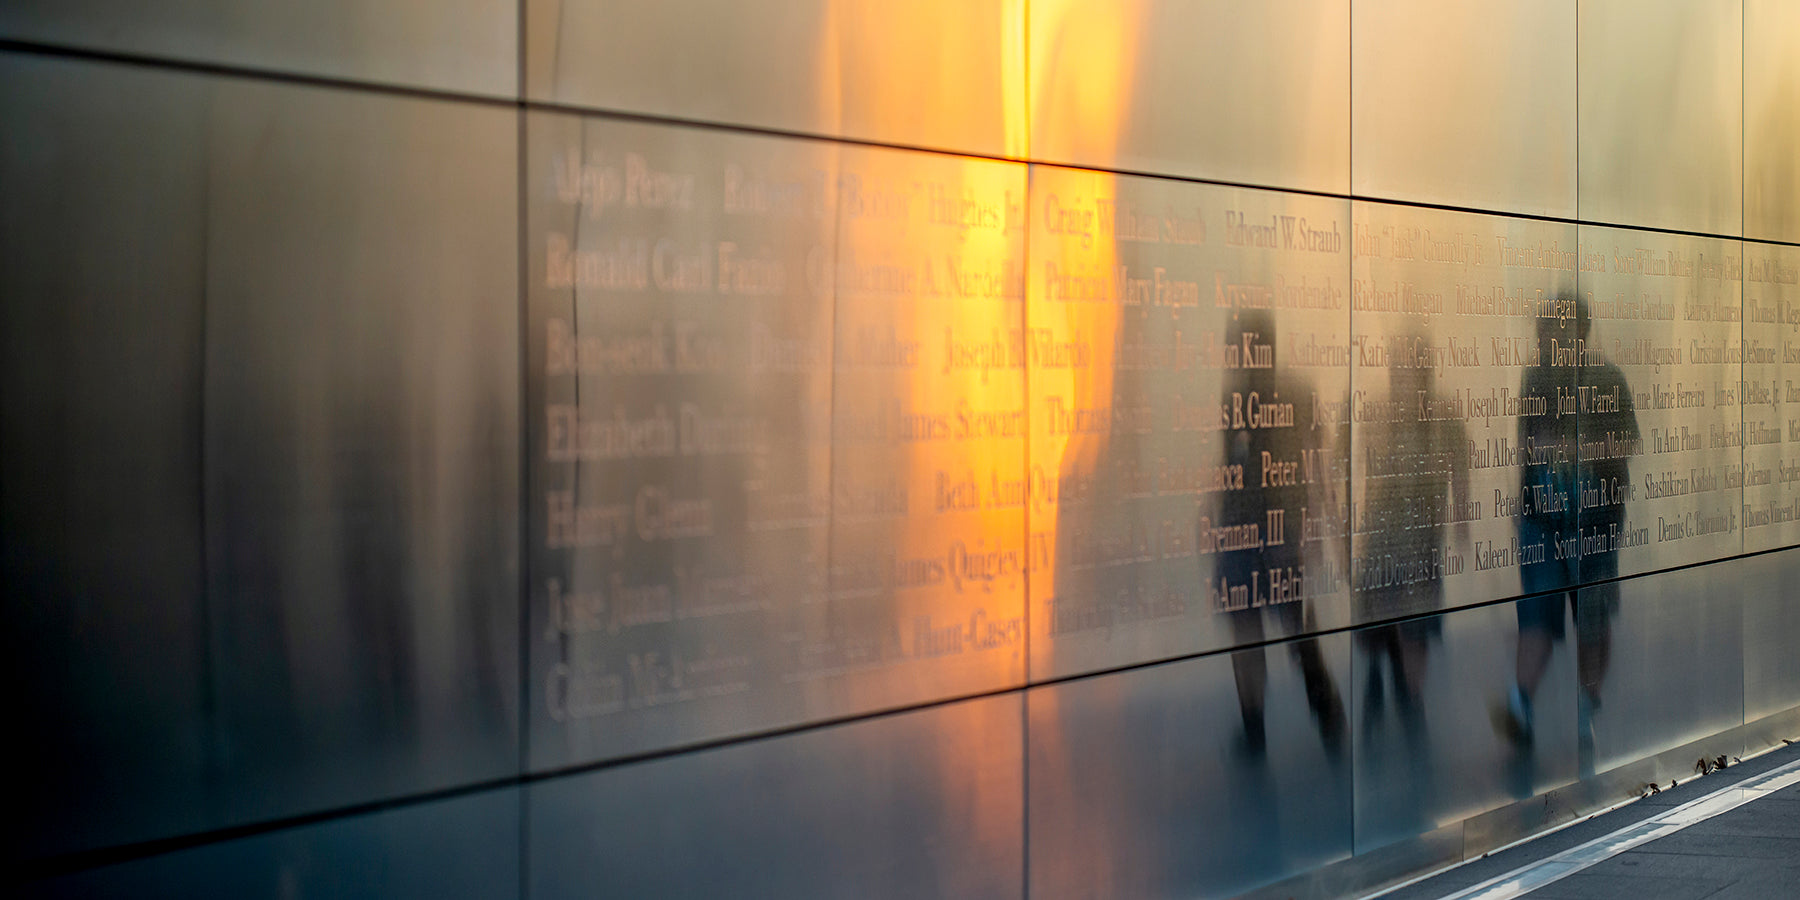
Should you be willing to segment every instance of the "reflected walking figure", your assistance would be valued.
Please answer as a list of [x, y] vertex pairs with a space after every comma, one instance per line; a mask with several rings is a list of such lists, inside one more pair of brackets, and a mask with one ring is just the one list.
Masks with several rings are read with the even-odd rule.
[[[1243, 727], [1243, 750], [1260, 760], [1266, 753], [1264, 714], [1267, 680], [1264, 609], [1272, 614], [1284, 636], [1311, 630], [1310, 611], [1304, 598], [1277, 596], [1272, 573], [1295, 573], [1303, 565], [1302, 541], [1264, 532], [1256, 545], [1219, 553], [1216, 590], [1221, 601], [1217, 607], [1229, 617], [1235, 646], [1257, 645], [1231, 655]], [[1204, 532], [1211, 526], [1267, 526], [1269, 509], [1284, 509], [1285, 496], [1260, 475], [1266, 460], [1298, 460], [1305, 442], [1294, 427], [1236, 427], [1227, 434], [1224, 450], [1226, 463], [1243, 467], [1243, 488], [1224, 493], [1215, 524], [1203, 514], [1198, 524], [1202, 546], [1209, 542]], [[1231, 410], [1255, 396], [1261, 402], [1307, 396], [1309, 385], [1277, 374], [1275, 326], [1266, 311], [1245, 311], [1226, 332], [1228, 345], [1266, 344], [1271, 355], [1260, 366], [1237, 368], [1223, 399]], [[1315, 637], [1288, 642], [1288, 647], [1302, 673], [1307, 701], [1327, 752], [1336, 757], [1342, 750], [1347, 728], [1344, 706]], [[1304, 500], [1304, 488], [1288, 490]]]
[[[1444, 587], [1444, 550], [1453, 532], [1459, 544], [1466, 538], [1470, 505], [1465, 425], [1454, 417], [1421, 415], [1397, 421], [1367, 424], [1361, 445], [1369, 456], [1362, 499], [1356, 512], [1358, 552], [1354, 619], [1367, 623], [1434, 611], [1442, 607]], [[1385, 708], [1386, 687], [1380, 673], [1385, 663], [1402, 725], [1418, 751], [1424, 740], [1422, 696], [1430, 645], [1442, 629], [1440, 618], [1421, 617], [1357, 632], [1369, 660], [1363, 707], [1364, 722], [1372, 726]], [[1388, 398], [1395, 409], [1422, 410], [1439, 408], [1435, 371], [1425, 367], [1391, 368]], [[1408, 337], [1414, 345], [1425, 345], [1428, 336], [1419, 332]]]
[[[1578, 724], [1581, 768], [1591, 771], [1593, 751], [1592, 716], [1600, 708], [1601, 690], [1610, 659], [1612, 616], [1618, 601], [1618, 550], [1607, 540], [1582, 541], [1582, 535], [1609, 536], [1623, 523], [1625, 499], [1630, 495], [1629, 458], [1638, 445], [1639, 435], [1631, 389], [1621, 369], [1600, 355], [1580, 353], [1589, 340], [1590, 320], [1584, 298], [1559, 297], [1556, 306], [1573, 309], [1573, 336], [1567, 318], [1540, 316], [1538, 326], [1540, 364], [1526, 369], [1521, 389], [1523, 395], [1549, 398], [1549, 413], [1519, 420], [1521, 496], [1525, 509], [1519, 520], [1520, 546], [1544, 545], [1543, 560], [1521, 568], [1522, 590], [1532, 596], [1517, 605], [1519, 631], [1515, 685], [1495, 717], [1497, 726], [1519, 746], [1530, 746], [1536, 732], [1532, 701], [1557, 643], [1564, 639], [1566, 606], [1577, 626]], [[1552, 342], [1559, 348], [1578, 348], [1575, 367], [1550, 365]], [[1606, 580], [1578, 597], [1578, 584]], [[1575, 410], [1580, 409], [1581, 425], [1578, 433]]]

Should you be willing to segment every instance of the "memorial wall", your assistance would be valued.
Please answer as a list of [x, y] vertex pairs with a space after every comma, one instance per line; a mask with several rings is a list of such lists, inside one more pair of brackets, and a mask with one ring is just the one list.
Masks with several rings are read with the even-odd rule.
[[5, 852], [25, 896], [1350, 896], [1375, 890], [1610, 806], [1717, 755], [1749, 756], [1800, 735], [1800, 329], [1800, 10], [1778, 0], [1534, 0], [1509, 4], [1399, 0], [940, 2], [476, 0], [396, 9], [350, 0], [279, 11], [226, 0], [156, 9], [21, 0], [0, 11], [0, 355], [6, 640], [23, 762]]

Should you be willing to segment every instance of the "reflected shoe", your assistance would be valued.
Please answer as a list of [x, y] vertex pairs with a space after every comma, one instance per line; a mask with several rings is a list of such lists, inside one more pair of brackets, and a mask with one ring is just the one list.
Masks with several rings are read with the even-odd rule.
[[1531, 745], [1534, 737], [1533, 718], [1530, 699], [1515, 684], [1504, 703], [1496, 703], [1489, 711], [1495, 730], [1518, 748], [1525, 748]]

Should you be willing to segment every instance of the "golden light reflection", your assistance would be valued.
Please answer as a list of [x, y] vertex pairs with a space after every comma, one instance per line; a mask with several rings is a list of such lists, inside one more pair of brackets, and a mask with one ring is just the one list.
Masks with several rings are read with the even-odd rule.
[[1778, 0], [1750, 0], [1745, 5], [1744, 96], [1745, 123], [1744, 231], [1746, 237], [1800, 242], [1800, 154], [1794, 151], [1800, 144], [1800, 5]]
[[[1063, 547], [1061, 530], [1070, 509], [1081, 506], [1073, 490], [1056, 490], [1101, 471], [1111, 445], [1107, 431], [1059, 429], [1046, 420], [1051, 410], [1111, 408], [1115, 395], [1114, 349], [1118, 344], [1121, 309], [1108, 290], [1097, 303], [1072, 300], [1067, 291], [1052, 285], [1052, 278], [1100, 279], [1110, 284], [1119, 266], [1118, 250], [1105, 223], [1096, 221], [1095, 208], [1115, 197], [1117, 177], [1104, 173], [1056, 169], [1051, 186], [1048, 172], [1038, 172], [1032, 212], [1034, 260], [1030, 281], [1030, 318], [1033, 331], [1055, 339], [1084, 341], [1092, 350], [1092, 360], [1087, 368], [1034, 366], [1030, 371], [1033, 423], [1031, 454], [1036, 495], [1031, 520], [1033, 551]], [[1047, 600], [1059, 596], [1057, 560], [1040, 556], [1030, 578], [1035, 615], [1045, 615]], [[1048, 618], [1035, 625], [1033, 633], [1048, 640]], [[1043, 647], [1038, 657], [1043, 660], [1050, 647]]]
[[[1115, 197], [1117, 178], [1107, 173], [1058, 170], [1056, 184], [1075, 188], [1080, 197], [1065, 198], [1043, 189], [1046, 170], [1034, 171], [1030, 209], [1032, 266], [1029, 276], [1028, 322], [1066, 340], [1085, 339], [1093, 354], [1087, 368], [1032, 366], [1029, 377], [1032, 420], [1030, 455], [1034, 493], [1028, 538], [1033, 554], [1027, 601], [1031, 606], [1032, 667], [1052, 669], [1055, 649], [1051, 638], [1051, 601], [1071, 585], [1061, 582], [1054, 554], [1063, 542], [1065, 497], [1051, 502], [1050, 488], [1068, 477], [1096, 472], [1110, 450], [1107, 432], [1054, 433], [1043, 420], [1049, 397], [1066, 397], [1068, 406], [1080, 408], [1111, 407], [1114, 390], [1114, 349], [1117, 345], [1121, 307], [1113, 302], [1071, 302], [1050, 296], [1050, 267], [1081, 259], [1099, 277], [1108, 278], [1118, 267], [1118, 251], [1107, 223], [1063, 215], [1067, 210], [1095, 209], [1097, 199]], [[1134, 45], [1143, 23], [1135, 8], [1127, 11], [1069, 0], [1037, 0], [1030, 9], [1034, 20], [1028, 77], [1033, 115], [1057, 116], [1078, 124], [1083, 158], [1112, 158], [1127, 112]], [[1120, 830], [1096, 828], [1093, 860], [1100, 861], [1083, 873], [1091, 886], [1117, 884], [1109, 862], [1128, 857], [1105, 846]], [[1065, 51], [1079, 41], [1085, 65], [1072, 91], [1055, 94], [1067, 105], [1051, 106], [1048, 74], [1067, 64]], [[1067, 784], [1098, 773], [1077, 774], [1071, 758], [1052, 752], [1034, 762], [1042, 777]], [[1056, 691], [1034, 698], [1033, 718], [1046, 724], [1060, 721]], [[1069, 744], [1048, 739], [1039, 744], [1053, 750]]]
[[1049, 129], [1074, 159], [1116, 159], [1136, 75], [1137, 45], [1146, 23], [1143, 8], [1133, 5], [1098, 4], [1081, 0], [1037, 0], [1029, 8], [1032, 21], [1028, 79], [1031, 113], [1040, 129]]
[[820, 12], [815, 53], [817, 63], [815, 119], [833, 133], [1022, 158], [1027, 154], [1028, 133], [1023, 83], [1026, 19], [1024, 0], [971, 4], [963, 0], [920, 0], [907, 4], [904, 16], [880, 0], [829, 0]]
[[[1083, 217], [1082, 210], [1094, 210], [1097, 199], [1115, 197], [1117, 178], [1109, 173], [1060, 170], [1055, 175], [1058, 185], [1076, 188], [1074, 197], [1044, 191], [1042, 169], [1034, 177], [1030, 218], [1032, 223], [1029, 319], [1032, 328], [1066, 336], [1080, 335], [1094, 351], [1088, 368], [1033, 368], [1030, 374], [1034, 425], [1031, 448], [1032, 475], [1037, 489], [1031, 520], [1033, 550], [1058, 547], [1061, 503], [1047, 502], [1047, 487], [1070, 475], [1095, 472], [1109, 451], [1106, 433], [1053, 434], [1040, 420], [1049, 397], [1064, 398], [1067, 407], [1110, 407], [1114, 393], [1113, 347], [1117, 346], [1120, 306], [1109, 302], [1069, 302], [1048, 295], [1050, 269], [1079, 259], [1084, 270], [1109, 279], [1119, 266], [1110, 224]], [[1034, 2], [1030, 81], [1033, 110], [1079, 124], [1083, 156], [1110, 158], [1127, 115], [1134, 46], [1141, 29], [1141, 10], [1112, 8], [1071, 0]], [[1046, 599], [1059, 596], [1055, 560], [1038, 556], [1030, 579], [1034, 615], [1044, 616]], [[1077, 78], [1063, 71], [1059, 80], [1076, 87], [1053, 94], [1063, 102], [1052, 107], [1049, 74], [1070, 64], [1077, 59], [1083, 70]], [[1034, 623], [1034, 636], [1049, 637], [1047, 623]]]
[[915, 678], [947, 687], [1020, 683], [1024, 677], [1025, 382], [1019, 343], [1023, 323], [1025, 179], [1023, 165], [896, 151], [852, 149], [842, 155], [836, 276], [838, 364], [833, 475], [836, 495], [852, 501], [896, 483], [907, 499], [904, 515], [866, 522], [855, 511], [835, 517], [833, 547], [833, 580], [848, 584], [873, 560], [894, 583], [891, 619], [899, 623], [900, 651], [910, 659], [931, 661]]

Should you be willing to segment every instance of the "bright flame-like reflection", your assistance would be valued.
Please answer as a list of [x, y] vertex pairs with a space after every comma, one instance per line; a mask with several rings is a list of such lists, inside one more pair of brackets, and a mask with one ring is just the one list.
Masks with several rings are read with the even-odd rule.
[[[1114, 395], [1113, 348], [1118, 345], [1119, 307], [1113, 303], [1068, 303], [1048, 297], [1048, 268], [1060, 260], [1084, 259], [1107, 275], [1117, 270], [1118, 254], [1109, 222], [1082, 219], [1081, 210], [1094, 208], [1096, 199], [1115, 196], [1117, 177], [1100, 171], [1077, 176], [1072, 171], [1063, 175], [1080, 179], [1082, 197], [1064, 197], [1047, 193], [1034, 183], [1031, 208], [1033, 260], [1044, 260], [1030, 272], [1029, 326], [1065, 335], [1082, 335], [1095, 352], [1088, 369], [1034, 367], [1030, 373], [1034, 420], [1040, 418], [1047, 397], [1066, 398], [1067, 406], [1085, 408], [1110, 406]], [[1065, 49], [1080, 41], [1081, 77], [1058, 79], [1076, 87], [1062, 95], [1065, 103], [1045, 112], [1081, 124], [1082, 156], [1110, 157], [1126, 116], [1134, 46], [1143, 23], [1137, 9], [1122, 11], [1076, 0], [1051, 0], [1034, 4], [1030, 78], [1034, 110], [1045, 107], [1051, 94], [1050, 74], [1067, 65]], [[1106, 433], [1053, 434], [1040, 424], [1034, 426], [1031, 450], [1032, 477], [1039, 494], [1031, 515], [1032, 547], [1058, 547], [1061, 503], [1042, 502], [1045, 489], [1066, 474], [1094, 472], [1107, 454], [1109, 441]], [[1030, 588], [1034, 616], [1047, 614], [1045, 601], [1058, 596], [1057, 571], [1052, 560], [1036, 558]], [[1048, 629], [1039, 625], [1033, 632], [1046, 636]]]
[[889, 482], [905, 486], [906, 514], [880, 525], [841, 515], [834, 525], [833, 578], [852, 581], [872, 555], [894, 587], [889, 615], [899, 626], [899, 653], [932, 663], [916, 677], [943, 685], [1016, 683], [1024, 679], [1024, 533], [1026, 414], [1020, 335], [1023, 322], [1024, 169], [1016, 164], [880, 150], [847, 149], [842, 156], [836, 277], [838, 358], [834, 478], [842, 494]]
[[[1064, 476], [1095, 472], [1108, 453], [1110, 442], [1106, 433], [1053, 434], [1042, 421], [1047, 397], [1066, 397], [1070, 406], [1085, 408], [1110, 406], [1114, 395], [1114, 353], [1118, 341], [1120, 307], [1113, 303], [1066, 303], [1050, 298], [1048, 262], [1040, 262], [1029, 274], [1028, 324], [1066, 336], [1081, 335], [1094, 354], [1087, 369], [1032, 367], [1030, 379], [1033, 424], [1029, 456], [1034, 490], [1029, 539], [1034, 562], [1026, 602], [1031, 605], [1034, 669], [1053, 659], [1054, 643], [1049, 640], [1052, 602], [1068, 584], [1060, 584], [1054, 557], [1062, 542], [1064, 500], [1046, 503], [1049, 486], [1060, 483]], [[1074, 0], [1040, 0], [1032, 5], [1030, 93], [1033, 114], [1052, 114], [1081, 124], [1084, 158], [1110, 158], [1128, 110], [1130, 62], [1142, 22], [1139, 16]], [[1030, 209], [1033, 261], [1087, 259], [1100, 273], [1116, 272], [1119, 257], [1109, 224], [1095, 221], [1051, 231], [1051, 225], [1073, 224], [1059, 218], [1064, 198], [1051, 196], [1034, 180]], [[1074, 42], [1083, 43], [1082, 59], [1094, 63], [1073, 80], [1077, 88], [1065, 98], [1074, 108], [1044, 109], [1051, 93], [1048, 75], [1064, 63], [1064, 49]], [[1078, 183], [1085, 197], [1071, 198], [1070, 209], [1094, 208], [1096, 198], [1116, 196], [1117, 178], [1108, 173], [1066, 174], [1061, 184]], [[1081, 779], [1070, 758], [1050, 752], [1032, 761], [1042, 777], [1071, 784]], [[1032, 719], [1048, 723], [1059, 722], [1058, 691], [1045, 691], [1033, 698]], [[1125, 857], [1104, 847], [1119, 832], [1116, 828], [1095, 829], [1093, 860], [1108, 861]], [[1117, 884], [1107, 861], [1085, 874], [1091, 885]], [[1066, 741], [1046, 741], [1043, 746], [1062, 747]]]
[[[978, 5], [956, 0], [921, 0], [907, 5], [906, 15], [897, 15], [891, 5], [869, 0], [829, 0], [818, 13], [813, 48], [814, 68], [811, 119], [832, 133], [910, 144], [974, 149], [1018, 159], [1029, 151], [1024, 76], [1026, 12], [1023, 0]], [[992, 86], [999, 90], [972, 89], [972, 85]]]

